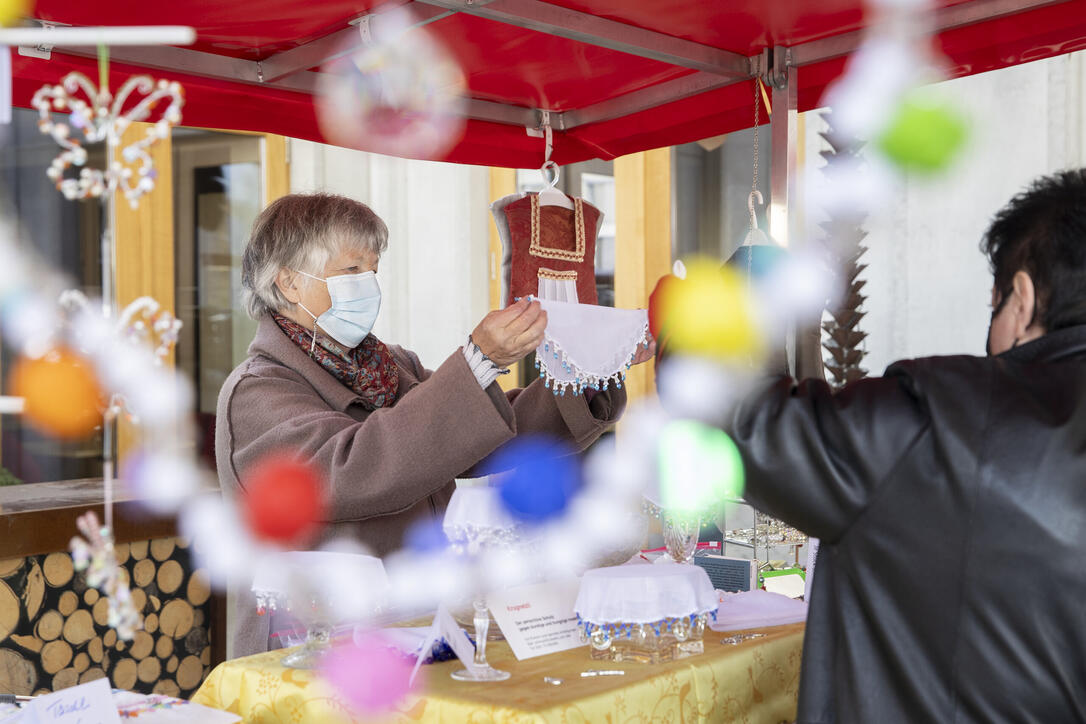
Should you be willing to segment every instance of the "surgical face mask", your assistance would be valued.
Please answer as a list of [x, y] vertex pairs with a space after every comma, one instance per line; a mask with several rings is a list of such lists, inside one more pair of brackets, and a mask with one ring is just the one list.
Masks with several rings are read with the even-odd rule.
[[[350, 349], [357, 347], [372, 330], [380, 308], [381, 294], [375, 272], [369, 271], [356, 274], [340, 275], [322, 278], [301, 271], [297, 272], [327, 284], [332, 306], [318, 317], [299, 302], [299, 306], [310, 315], [319, 326], [340, 344]], [[315, 328], [311, 353], [315, 347], [316, 333]]]

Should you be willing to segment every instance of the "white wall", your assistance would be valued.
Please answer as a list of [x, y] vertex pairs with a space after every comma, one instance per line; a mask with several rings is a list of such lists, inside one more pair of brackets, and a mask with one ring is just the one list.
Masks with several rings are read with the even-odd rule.
[[293, 192], [325, 191], [349, 196], [368, 204], [389, 226], [389, 246], [380, 263], [378, 277], [382, 290], [382, 308], [373, 332], [384, 341], [399, 344], [418, 353], [424, 365], [432, 369], [441, 364], [462, 342], [488, 310], [488, 172], [485, 168], [409, 160], [332, 147], [290, 138], [290, 185]]
[[[1077, 53], [941, 83], [940, 87], [971, 120], [970, 139], [966, 152], [948, 172], [933, 179], [911, 175], [887, 209], [867, 222], [866, 315], [861, 327], [868, 333], [866, 367], [871, 375], [878, 375], [895, 359], [942, 354], [983, 354], [989, 315], [991, 276], [978, 244], [993, 214], [1035, 177], [1055, 170], [1081, 165], [1084, 133], [1083, 53]], [[817, 135], [825, 126], [815, 112], [807, 115], [806, 158], [815, 160], [823, 142]]]

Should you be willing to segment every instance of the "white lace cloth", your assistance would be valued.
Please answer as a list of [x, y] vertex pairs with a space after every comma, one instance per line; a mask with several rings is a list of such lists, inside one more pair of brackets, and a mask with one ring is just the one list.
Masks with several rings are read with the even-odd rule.
[[536, 363], [545, 384], [557, 394], [564, 394], [569, 391], [577, 395], [586, 388], [601, 389], [612, 383], [619, 387], [639, 347], [648, 341], [648, 321], [647, 310], [641, 309], [632, 310], [538, 299], [549, 317], [543, 343], [536, 350]]
[[807, 604], [780, 594], [772, 593], [759, 589], [740, 593], [723, 593], [718, 607], [716, 619], [709, 624], [712, 630], [721, 632], [774, 626], [805, 621], [807, 614]]
[[695, 565], [627, 565], [589, 570], [584, 574], [574, 609], [581, 619], [597, 625], [617, 623], [653, 623], [664, 619], [685, 617], [711, 612], [717, 608], [717, 595], [704, 569]]
[[447, 506], [443, 522], [443, 529], [447, 537], [452, 541], [464, 541], [472, 534], [476, 534], [486, 531], [510, 531], [515, 528], [516, 522], [506, 511], [499, 499], [499, 488], [487, 486], [461, 486], [456, 488]]

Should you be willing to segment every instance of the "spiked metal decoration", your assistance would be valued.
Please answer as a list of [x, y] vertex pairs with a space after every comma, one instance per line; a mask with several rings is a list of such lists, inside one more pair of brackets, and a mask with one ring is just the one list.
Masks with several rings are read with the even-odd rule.
[[[826, 235], [824, 246], [830, 258], [831, 265], [841, 277], [843, 292], [838, 303], [827, 310], [831, 318], [822, 322], [823, 338], [822, 345], [828, 354], [824, 360], [830, 384], [837, 389], [866, 376], [867, 372], [861, 365], [865, 353], [863, 342], [867, 335], [859, 327], [866, 313], [863, 309], [865, 280], [859, 278], [866, 266], [859, 261], [867, 249], [862, 243], [868, 233], [861, 226], [867, 214], [862, 210], [851, 211], [838, 211], [820, 225]], [[832, 111], [822, 113], [828, 129], [820, 134], [830, 147], [820, 153], [827, 163], [823, 170], [831, 179], [836, 168], [854, 166], [862, 161], [858, 155], [863, 144], [855, 139], [835, 131]]]

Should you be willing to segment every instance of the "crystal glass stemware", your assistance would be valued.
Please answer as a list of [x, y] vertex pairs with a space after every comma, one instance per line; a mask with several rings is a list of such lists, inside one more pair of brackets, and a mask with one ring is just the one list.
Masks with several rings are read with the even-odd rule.
[[663, 536], [667, 552], [676, 563], [690, 563], [696, 550], [700, 533], [701, 522], [699, 517], [695, 515], [679, 515], [665, 512], [661, 517]]
[[486, 659], [487, 634], [490, 622], [490, 617], [485, 600], [480, 596], [473, 602], [474, 612], [474, 625], [476, 645], [474, 660], [472, 667], [459, 670], [452, 673], [451, 678], [462, 681], [501, 681], [509, 678], [511, 673], [493, 668]]

